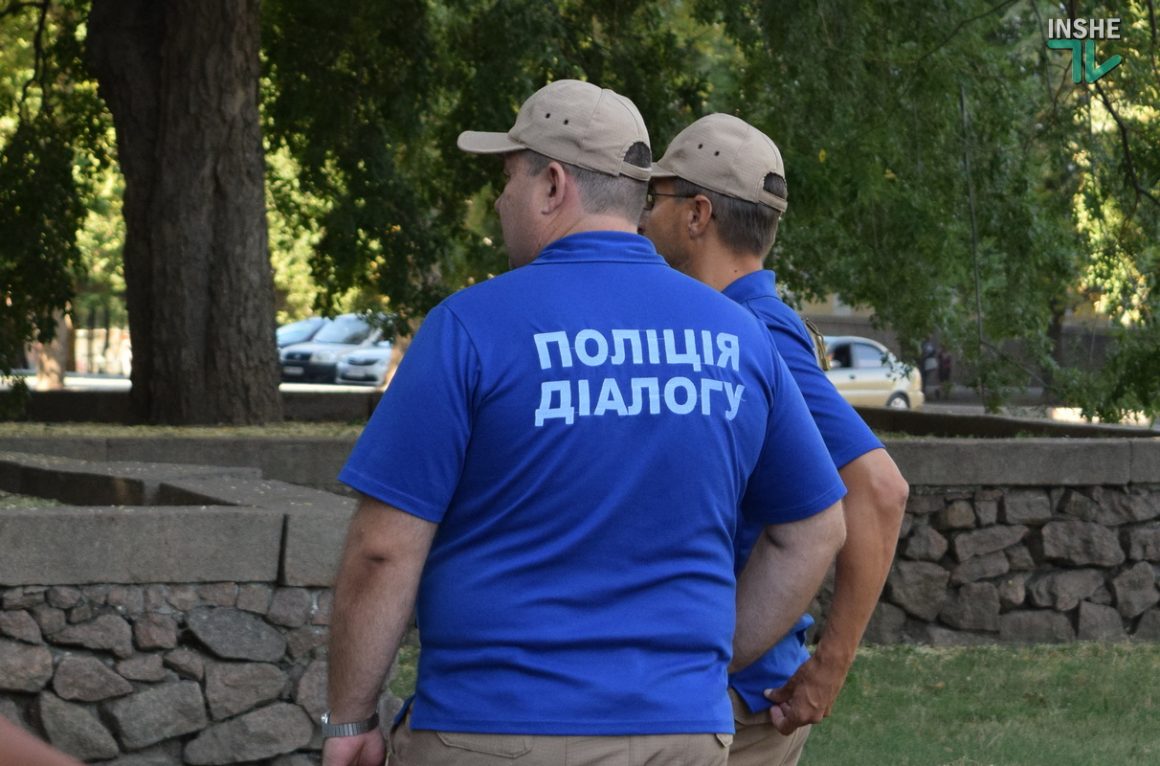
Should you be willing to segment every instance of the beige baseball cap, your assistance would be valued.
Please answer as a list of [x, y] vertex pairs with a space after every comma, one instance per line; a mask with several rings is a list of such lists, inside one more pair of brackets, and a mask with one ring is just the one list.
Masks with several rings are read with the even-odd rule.
[[649, 146], [648, 133], [639, 111], [628, 98], [588, 82], [567, 79], [553, 82], [543, 87], [526, 100], [521, 107], [514, 125], [507, 133], [494, 132], [464, 131], [458, 136], [457, 145], [462, 151], [478, 154], [501, 154], [530, 149], [556, 160], [613, 176], [623, 175], [647, 182], [651, 168], [625, 162], [625, 157], [631, 147], [639, 142]]
[[765, 177], [770, 174], [785, 177], [783, 158], [776, 145], [762, 132], [740, 119], [729, 114], [715, 113], [697, 120], [678, 134], [669, 145], [663, 157], [654, 164], [652, 179], [678, 177], [702, 187], [735, 198], [768, 206], [783, 212], [787, 209], [787, 200], [764, 189]]

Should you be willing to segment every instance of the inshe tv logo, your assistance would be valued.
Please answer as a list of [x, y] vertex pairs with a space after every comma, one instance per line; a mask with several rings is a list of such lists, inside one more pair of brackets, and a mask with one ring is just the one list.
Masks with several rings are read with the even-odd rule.
[[1086, 82], [1093, 83], [1118, 66], [1122, 61], [1121, 55], [1114, 55], [1102, 64], [1096, 64], [1096, 40], [1119, 39], [1120, 18], [1102, 19], [1080, 19], [1048, 19], [1048, 47], [1054, 49], [1071, 50], [1072, 60], [1072, 78], [1074, 83]]

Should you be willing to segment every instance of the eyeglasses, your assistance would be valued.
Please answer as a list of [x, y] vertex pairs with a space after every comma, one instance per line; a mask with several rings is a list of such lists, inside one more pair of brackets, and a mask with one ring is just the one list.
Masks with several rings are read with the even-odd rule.
[[696, 194], [677, 194], [656, 192], [650, 188], [646, 193], [644, 208], [647, 211], [652, 210], [656, 202], [656, 197], [690, 198], [697, 196]]

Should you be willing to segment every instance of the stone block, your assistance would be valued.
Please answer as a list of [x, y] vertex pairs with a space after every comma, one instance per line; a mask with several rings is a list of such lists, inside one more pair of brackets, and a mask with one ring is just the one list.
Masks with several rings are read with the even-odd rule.
[[266, 510], [216, 507], [186, 508], [62, 508], [12, 509], [0, 514], [0, 538], [6, 541], [5, 555], [0, 558], [0, 582], [82, 583], [187, 582], [231, 580], [271, 581], [277, 576], [283, 524], [281, 513]]
[[265, 702], [273, 701], [279, 697], [287, 686], [289, 680], [287, 674], [275, 665], [264, 663], [229, 663], [209, 662], [206, 669], [206, 697], [212, 719], [222, 720], [250, 710]]
[[974, 501], [974, 507], [978, 526], [985, 527], [995, 524], [998, 520], [999, 508], [999, 497], [993, 497], [983, 492], [978, 492]]
[[324, 626], [304, 626], [291, 631], [287, 635], [287, 641], [288, 653], [292, 659], [297, 660], [308, 655], [315, 649], [326, 644], [328, 637], [328, 628]]
[[1043, 554], [1047, 559], [1075, 566], [1097, 565], [1102, 566], [1116, 566], [1123, 562], [1126, 557], [1115, 532], [1096, 524], [1078, 521], [1054, 521], [1043, 527], [1042, 534]]
[[82, 602], [68, 611], [67, 616], [68, 622], [72, 624], [85, 623], [90, 621], [97, 615], [96, 606], [90, 602]]
[[1001, 517], [1004, 523], [1016, 525], [1038, 526], [1050, 521], [1053, 515], [1052, 505], [1047, 493], [1041, 490], [1012, 490], [1003, 497], [1001, 509]]
[[167, 587], [165, 595], [167, 602], [175, 609], [181, 612], [187, 612], [202, 604], [196, 587], [189, 585], [174, 585]]
[[1065, 495], [1061, 509], [1064, 514], [1084, 521], [1092, 522], [1105, 526], [1119, 526], [1124, 524], [1148, 521], [1160, 517], [1160, 494], [1135, 488], [1092, 487], [1084, 493], [1072, 490]]
[[945, 440], [912, 439], [892, 441], [889, 446], [892, 455], [903, 474], [913, 486], [945, 486], [952, 482], [959, 486], [1022, 487], [1052, 486], [1063, 483], [1070, 486], [1127, 485], [1131, 479], [1132, 440], [1117, 438], [1060, 439], [1056, 438], [995, 439], [958, 438]]
[[183, 766], [179, 751], [171, 754], [165, 745], [158, 747], [126, 755], [111, 761], [103, 762], [100, 766]]
[[942, 510], [945, 505], [945, 501], [942, 495], [938, 494], [919, 494], [911, 493], [908, 498], [906, 506], [906, 510], [907, 514], [920, 516], [938, 512]]
[[236, 605], [238, 590], [237, 584], [232, 582], [224, 582], [198, 586], [196, 590], [199, 597], [203, 603], [215, 606], [222, 606], [231, 607]]
[[57, 695], [64, 699], [87, 702], [93, 702], [126, 695], [133, 691], [132, 685], [124, 678], [110, 669], [97, 658], [89, 656], [66, 656], [57, 666], [53, 680], [53, 687]]
[[[19, 587], [6, 590], [2, 598], [3, 610], [28, 609], [34, 609], [45, 602], [45, 593], [46, 589], [37, 587]], [[0, 584], [7, 581], [0, 579]], [[5, 550], [6, 554], [10, 551]]]
[[949, 544], [944, 536], [928, 524], [914, 528], [904, 546], [903, 557], [914, 560], [939, 561], [948, 549]]
[[907, 612], [921, 619], [929, 621], [936, 618], [947, 597], [946, 587], [949, 579], [949, 573], [938, 565], [926, 562], [898, 561], [889, 576], [887, 584], [891, 602], [901, 607]]
[[987, 631], [994, 632], [999, 630], [1000, 599], [996, 587], [988, 583], [970, 583], [963, 586], [952, 593], [939, 613], [939, 620], [952, 627], [961, 630]]
[[187, 625], [193, 634], [216, 655], [221, 658], [270, 662], [277, 662], [285, 654], [286, 641], [282, 634], [253, 614], [230, 608], [200, 608], [187, 615]]
[[998, 552], [972, 558], [958, 565], [952, 570], [950, 580], [954, 584], [962, 584], [999, 576], [1008, 573], [1010, 566], [1007, 558], [1003, 552]]
[[104, 709], [123, 745], [130, 750], [140, 749], [167, 739], [203, 730], [208, 724], [201, 687], [195, 682], [182, 681], [153, 687], [105, 705]]
[[270, 585], [254, 583], [240, 585], [236, 605], [239, 609], [264, 615], [269, 609], [273, 591]]
[[995, 643], [995, 635], [981, 634], [949, 629], [938, 625], [930, 625], [927, 629], [927, 644], [938, 647], [953, 647], [989, 645]]
[[172, 617], [164, 614], [151, 613], [138, 618], [133, 625], [133, 635], [137, 647], [142, 650], [169, 649], [177, 647], [178, 627], [176, 620]]
[[42, 631], [36, 621], [28, 611], [24, 610], [0, 611], [0, 634], [31, 644], [39, 644], [43, 643]]
[[312, 720], [318, 720], [328, 708], [327, 699], [327, 680], [328, 664], [326, 658], [319, 658], [312, 661], [298, 682], [295, 689], [294, 700], [308, 713]]
[[333, 605], [333, 591], [328, 589], [319, 593], [317, 597], [316, 607], [312, 615], [311, 620], [312, 624], [328, 626], [331, 620]]
[[48, 602], [51, 606], [62, 609], [68, 609], [78, 605], [81, 601], [83, 597], [81, 590], [77, 588], [65, 586], [55, 586], [48, 589], [46, 596]]
[[106, 604], [115, 608], [120, 614], [131, 616], [138, 616], [144, 612], [144, 590], [138, 586], [113, 585], [109, 589], [106, 598]]
[[1129, 560], [1140, 561], [1160, 562], [1160, 522], [1125, 530], [1126, 544]]
[[1130, 619], [1143, 613], [1160, 602], [1160, 594], [1156, 587], [1156, 575], [1151, 565], [1146, 562], [1139, 562], [1114, 578], [1113, 585], [1117, 607], [1123, 617]]
[[1009, 611], [1023, 605], [1026, 600], [1026, 582], [1027, 576], [1022, 574], [1012, 574], [998, 582], [997, 587], [1000, 600], [1000, 607], [1002, 611]]
[[164, 655], [163, 663], [184, 677], [200, 681], [204, 676], [205, 662], [201, 655], [191, 650], [183, 648], [178, 648]]
[[914, 520], [916, 517], [910, 514], [905, 514], [902, 519], [900, 524], [898, 538], [900, 540], [907, 538], [910, 534], [914, 526]]
[[30, 645], [23, 643], [0, 639], [0, 691], [25, 692], [37, 692], [44, 688], [53, 674], [53, 660], [51, 652], [43, 645]]
[[301, 627], [308, 622], [313, 605], [313, 600], [310, 593], [306, 590], [301, 588], [278, 588], [274, 593], [270, 608], [266, 616], [267, 621], [280, 626], [291, 628]]
[[1130, 480], [1132, 484], [1160, 484], [1160, 439], [1131, 439], [1131, 445]]
[[1075, 632], [1066, 616], [1058, 612], [1047, 610], [1019, 610], [1000, 615], [1000, 640], [1004, 642], [1023, 643], [1061, 643], [1075, 640]]
[[875, 608], [863, 637], [863, 642], [869, 644], [895, 644], [901, 641], [903, 628], [906, 622], [906, 613], [900, 608], [884, 601], [880, 601]]
[[47, 604], [43, 604], [33, 609], [33, 615], [41, 629], [42, 633], [46, 635], [54, 634], [64, 629], [67, 624], [67, 615], [63, 610], [48, 606]]
[[83, 761], [106, 759], [119, 755], [120, 751], [112, 735], [98, 719], [81, 706], [62, 700], [49, 692], [43, 692], [38, 696], [37, 703], [39, 717], [49, 742], [59, 749]]
[[20, 707], [10, 700], [0, 696], [0, 716], [9, 722], [27, 731], [27, 728]]
[[295, 704], [277, 703], [207, 728], [184, 747], [184, 760], [193, 766], [207, 766], [265, 759], [292, 752], [307, 745], [313, 737], [313, 724], [304, 711]]
[[971, 529], [976, 526], [976, 519], [974, 509], [970, 501], [966, 500], [955, 500], [946, 505], [936, 516], [935, 526], [941, 530], [954, 530]]
[[148, 682], [158, 682], [170, 677], [164, 667], [162, 655], [158, 654], [140, 654], [116, 663], [116, 671], [125, 678], [133, 681]]
[[956, 557], [961, 563], [971, 558], [1000, 551], [1023, 540], [1028, 532], [1028, 528], [1020, 525], [1012, 526], [997, 525], [971, 532], [962, 532], [955, 536], [953, 543]]
[[90, 621], [68, 626], [59, 632], [49, 637], [54, 643], [81, 647], [99, 651], [112, 651], [117, 657], [125, 658], [133, 655], [132, 630], [128, 622], [118, 615], [103, 614]]
[[1156, 641], [1160, 641], [1160, 609], [1152, 609], [1142, 615], [1138, 622], [1132, 638], [1139, 640]]
[[1087, 599], [1103, 585], [1105, 581], [1103, 572], [1095, 569], [1081, 569], [1077, 570], [1063, 570], [1049, 573], [1032, 579], [1028, 585], [1029, 602], [1038, 607], [1050, 607], [1060, 611], [1071, 611], [1082, 601]]
[[1016, 545], [1004, 551], [1010, 567], [1011, 571], [1030, 571], [1035, 569], [1035, 561], [1029, 549], [1024, 545]]
[[1078, 638], [1082, 641], [1122, 641], [1128, 639], [1121, 617], [1115, 608], [1090, 603], [1085, 601], [1079, 605], [1078, 620]]

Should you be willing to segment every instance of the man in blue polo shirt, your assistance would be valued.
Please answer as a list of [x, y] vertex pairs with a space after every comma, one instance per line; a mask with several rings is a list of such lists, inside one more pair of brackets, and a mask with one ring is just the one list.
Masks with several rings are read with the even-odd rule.
[[[636, 233], [651, 164], [647, 133], [635, 106], [621, 95], [567, 79], [547, 86], [528, 99], [508, 133], [464, 132], [458, 142], [465, 151], [502, 155], [507, 182], [496, 205], [513, 271], [453, 295], [430, 313], [339, 478], [364, 495], [350, 528], [335, 591], [324, 764], [381, 764], [384, 749], [372, 714], [385, 675], [415, 606], [423, 642], [415, 697], [391, 736], [391, 764], [562, 764], [725, 763], [733, 726], [726, 666], [753, 660], [787, 630], [810, 599], [842, 539], [841, 482], [788, 372], [753, 316], [717, 292], [668, 268], [649, 241]], [[761, 530], [749, 566], [735, 578], [732, 544], [740, 505]]]
[[[774, 272], [762, 270], [763, 259], [772, 246], [787, 199], [784, 166], [779, 150], [767, 136], [738, 118], [715, 113], [697, 121], [678, 134], [654, 169], [649, 208], [642, 220], [642, 229], [673, 267], [710, 285], [752, 312], [766, 328], [801, 391], [849, 493], [843, 502], [848, 537], [837, 559], [834, 599], [813, 657], [805, 650], [805, 634], [813, 620], [805, 614], [788, 635], [757, 663], [729, 677], [738, 729], [729, 757], [730, 766], [790, 766], [797, 763], [811, 724], [828, 715], [845, 679], [890, 568], [909, 487], [879, 441], [833, 387], [820, 367], [813, 338], [799, 317], [776, 296]], [[760, 521], [745, 521], [738, 536], [738, 566], [744, 564]]]

